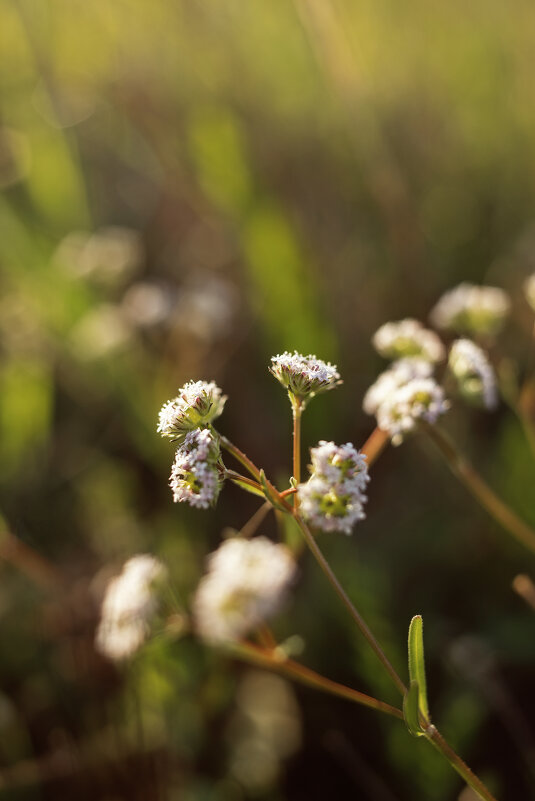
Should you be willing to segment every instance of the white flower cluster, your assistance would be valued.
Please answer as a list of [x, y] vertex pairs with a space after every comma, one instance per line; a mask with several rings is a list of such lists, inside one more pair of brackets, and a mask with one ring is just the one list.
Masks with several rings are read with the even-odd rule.
[[400, 444], [406, 434], [413, 430], [418, 420], [435, 423], [439, 416], [445, 413], [449, 407], [442, 388], [432, 376], [431, 364], [420, 359], [404, 359], [393, 363], [390, 369], [381, 374], [364, 396], [363, 407], [366, 413], [376, 415], [378, 426], [389, 434], [394, 445]]
[[101, 620], [97, 630], [95, 642], [97, 649], [111, 660], [118, 661], [126, 659], [138, 650], [150, 634], [150, 624], [158, 609], [159, 604], [157, 585], [167, 578], [167, 569], [159, 560], [149, 554], [141, 554], [133, 557], [124, 564], [122, 572], [109, 582], [101, 608]]
[[329, 532], [339, 531], [349, 534], [356, 523], [366, 517], [363, 508], [367, 499], [364, 493], [369, 478], [365, 455], [357, 451], [351, 443], [339, 446], [332, 442], [320, 441], [318, 447], [311, 449], [311, 476], [309, 481], [298, 486], [299, 509], [302, 515], [313, 527]]
[[470, 340], [466, 339], [460, 339], [455, 341], [451, 347], [448, 364], [450, 370], [457, 380], [459, 390], [464, 397], [477, 404], [481, 404], [488, 409], [496, 408], [497, 401], [497, 385], [494, 371], [483, 350]]
[[432, 323], [441, 329], [447, 329], [462, 333], [477, 335], [496, 335], [501, 328], [510, 310], [510, 301], [506, 293], [501, 289], [489, 286], [480, 286], [467, 283], [462, 283], [442, 296], [431, 312], [430, 317]]
[[221, 643], [239, 639], [272, 615], [278, 610], [295, 575], [296, 565], [291, 553], [285, 546], [273, 543], [265, 537], [256, 537], [250, 540], [234, 538], [224, 541], [208, 559], [208, 571], [199, 584], [193, 603], [193, 611], [196, 630], [202, 638], [211, 643]]
[[524, 285], [524, 293], [527, 301], [533, 310], [535, 311], [535, 272], [525, 280]]
[[285, 352], [271, 358], [270, 371], [292, 396], [303, 402], [322, 392], [332, 389], [340, 383], [340, 376], [337, 370], [336, 366], [318, 359], [313, 355], [303, 356], [296, 351], [293, 353]]
[[416, 319], [408, 318], [397, 322], [388, 322], [382, 325], [373, 336], [372, 343], [379, 354], [389, 359], [398, 359], [406, 357], [417, 357], [427, 361], [435, 363], [443, 360], [445, 356], [445, 349], [439, 337], [432, 331], [426, 328]]
[[220, 474], [218, 468], [220, 453], [219, 443], [208, 429], [196, 429], [187, 434], [182, 445], [177, 449], [169, 483], [173, 492], [173, 501], [178, 502], [186, 502], [195, 507], [205, 509], [216, 503], [221, 487]]
[[159, 414], [158, 432], [174, 441], [182, 442], [187, 433], [199, 427], [207, 425], [222, 413], [226, 399], [219, 388], [214, 382], [196, 381], [190, 381], [179, 390], [177, 396], [164, 404]]

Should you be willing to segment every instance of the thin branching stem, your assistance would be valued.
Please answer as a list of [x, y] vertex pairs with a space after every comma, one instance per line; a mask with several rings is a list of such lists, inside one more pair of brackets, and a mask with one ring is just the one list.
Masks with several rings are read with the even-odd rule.
[[331, 680], [300, 664], [284, 656], [282, 649], [278, 648], [270, 650], [247, 642], [241, 642], [232, 647], [235, 655], [247, 661], [275, 671], [306, 685], [387, 714], [402, 720], [404, 715], [401, 710], [377, 699]]
[[372, 465], [381, 454], [386, 447], [389, 441], [389, 434], [378, 427], [376, 427], [361, 448], [362, 453], [366, 455], [368, 468]]
[[[302, 404], [300, 400], [294, 397], [292, 401], [293, 429], [293, 477], [298, 485], [301, 480], [301, 428]], [[295, 494], [293, 500], [296, 511], [299, 504], [298, 494]]]
[[217, 432], [222, 447], [238, 461], [250, 474], [258, 483], [260, 480], [260, 471], [249, 458], [249, 457], [238, 448], [227, 438]]
[[436, 426], [424, 424], [422, 426], [447, 462], [451, 470], [486, 511], [510, 534], [535, 554], [535, 531], [526, 523], [506, 504], [500, 499], [459, 451], [449, 437]]

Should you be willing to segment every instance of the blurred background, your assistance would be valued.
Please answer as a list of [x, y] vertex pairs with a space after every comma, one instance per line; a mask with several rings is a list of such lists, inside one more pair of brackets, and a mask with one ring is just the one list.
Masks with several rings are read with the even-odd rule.
[[[384, 365], [371, 349], [370, 336], [385, 320], [426, 316], [442, 292], [463, 280], [500, 285], [511, 294], [515, 310], [496, 350], [522, 379], [527, 367], [533, 317], [519, 290], [525, 276], [535, 269], [535, 7], [525, 0], [402, 4], [385, 0], [175, 0], [4, 0], [0, 8], [0, 505], [0, 800], [271, 801], [356, 797], [376, 801], [471, 801], [452, 769], [395, 721], [233, 662], [187, 635], [151, 642], [127, 668], [117, 668], [94, 651], [94, 634], [103, 587], [128, 556], [153, 552], [169, 565], [178, 602], [186, 611], [208, 552], [216, 547], [225, 527], [241, 528], [259, 502], [228, 485], [213, 512], [174, 506], [167, 483], [174, 450], [155, 433], [158, 409], [187, 379], [214, 379], [230, 397], [218, 427], [284, 487], [291, 471], [291, 423], [288, 399], [266, 369], [272, 354], [295, 348], [338, 364], [345, 385], [312, 403], [304, 419], [304, 446], [326, 439], [362, 445], [375, 424], [361, 412], [362, 395]], [[533, 573], [533, 559], [480, 510], [420, 437], [385, 452], [372, 469], [367, 518], [350, 538], [324, 535], [321, 546], [402, 676], [406, 675], [406, 633], [412, 614], [424, 615], [431, 710], [438, 727], [503, 801], [535, 798], [534, 662], [535, 614], [511, 586], [517, 573]], [[398, 699], [314, 563], [304, 557], [297, 590], [273, 628], [281, 639], [298, 633], [305, 644], [300, 660], [325, 675], [395, 703]], [[532, 524], [534, 465], [517, 419], [504, 404], [492, 415], [457, 407], [444, 422], [491, 484]], [[274, 536], [273, 519], [261, 531]]]

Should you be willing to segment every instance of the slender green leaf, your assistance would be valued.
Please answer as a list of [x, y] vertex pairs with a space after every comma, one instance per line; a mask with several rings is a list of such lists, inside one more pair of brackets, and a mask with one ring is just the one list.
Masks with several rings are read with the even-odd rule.
[[417, 682], [419, 689], [419, 698], [420, 710], [424, 717], [429, 720], [429, 710], [428, 706], [424, 657], [423, 634], [423, 619], [419, 614], [412, 618], [409, 629], [408, 644], [409, 677], [412, 685], [413, 681]]
[[247, 483], [235, 478], [230, 478], [231, 481], [242, 489], [252, 494], [264, 499], [266, 494], [258, 488], [254, 487]]
[[411, 680], [409, 688], [403, 699], [403, 713], [405, 722], [409, 731], [413, 736], [418, 737], [423, 736], [423, 731], [420, 724], [419, 715], [419, 688], [417, 680]]
[[287, 511], [281, 503], [279, 494], [276, 489], [269, 481], [265, 475], [264, 470], [260, 470], [260, 481], [264, 489], [264, 493], [267, 500], [277, 509], [281, 511]]

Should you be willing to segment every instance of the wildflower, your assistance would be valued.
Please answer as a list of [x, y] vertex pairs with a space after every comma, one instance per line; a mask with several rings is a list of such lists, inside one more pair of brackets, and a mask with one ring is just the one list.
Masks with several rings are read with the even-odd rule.
[[159, 560], [149, 554], [141, 554], [133, 557], [126, 562], [120, 574], [110, 581], [101, 608], [101, 620], [97, 630], [95, 643], [98, 650], [110, 659], [120, 661], [130, 656], [138, 650], [150, 634], [150, 625], [158, 610], [159, 602], [156, 586], [167, 578], [167, 570]]
[[448, 366], [451, 372], [455, 376], [461, 394], [469, 400], [477, 404], [481, 404], [488, 409], [494, 409], [497, 403], [497, 391], [495, 374], [483, 350], [470, 340], [466, 339], [459, 339], [454, 342], [450, 351]]
[[441, 329], [448, 329], [461, 333], [492, 336], [498, 333], [501, 328], [510, 309], [510, 301], [507, 295], [502, 289], [488, 286], [479, 286], [468, 283], [462, 283], [442, 296], [431, 312], [430, 318], [434, 325]]
[[430, 362], [417, 358], [406, 358], [394, 362], [388, 370], [379, 375], [375, 383], [369, 388], [364, 397], [363, 404], [363, 410], [369, 415], [375, 414], [382, 403], [389, 399], [395, 390], [416, 378], [429, 378], [432, 374], [433, 368]]
[[535, 312], [535, 272], [525, 280], [524, 285], [524, 291], [526, 299], [530, 306]]
[[331, 389], [340, 384], [340, 376], [337, 370], [336, 366], [318, 359], [313, 355], [304, 356], [295, 351], [293, 354], [286, 352], [273, 357], [270, 371], [288, 391], [291, 400], [296, 399], [302, 406], [310, 399], [316, 395]]
[[299, 508], [302, 515], [313, 527], [329, 532], [339, 531], [349, 534], [356, 523], [365, 517], [363, 508], [367, 499], [364, 492], [369, 476], [364, 454], [358, 452], [351, 443], [339, 446], [332, 442], [320, 441], [318, 447], [311, 449], [311, 476], [308, 482], [298, 485]]
[[222, 481], [218, 467], [220, 456], [219, 443], [208, 429], [196, 429], [187, 434], [182, 445], [177, 449], [169, 483], [173, 492], [173, 501], [178, 502], [186, 502], [196, 508], [207, 508], [215, 503], [221, 489]]
[[208, 571], [199, 584], [193, 603], [193, 611], [197, 631], [205, 641], [215, 643], [237, 640], [275, 613], [280, 606], [296, 571], [295, 562], [290, 552], [285, 546], [273, 543], [265, 537], [257, 537], [250, 540], [234, 538], [225, 541], [208, 559]]
[[206, 426], [222, 413], [227, 396], [222, 396], [220, 388], [213, 382], [197, 381], [189, 381], [179, 391], [177, 397], [164, 404], [159, 414], [158, 432], [174, 441], [182, 442], [188, 432], [200, 427]]
[[389, 434], [394, 445], [399, 445], [403, 440], [405, 435], [414, 429], [417, 421], [422, 420], [429, 423], [435, 423], [439, 416], [445, 413], [449, 407], [449, 403], [445, 398], [444, 391], [432, 377], [426, 378], [414, 378], [407, 383], [393, 390], [378, 408], [376, 413], [378, 426]]
[[445, 349], [439, 338], [434, 332], [427, 329], [418, 321], [412, 318], [408, 318], [397, 322], [388, 322], [381, 326], [373, 336], [372, 343], [380, 355], [390, 359], [398, 359], [406, 357], [417, 357], [430, 362], [441, 362], [445, 356]]

